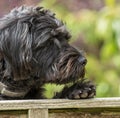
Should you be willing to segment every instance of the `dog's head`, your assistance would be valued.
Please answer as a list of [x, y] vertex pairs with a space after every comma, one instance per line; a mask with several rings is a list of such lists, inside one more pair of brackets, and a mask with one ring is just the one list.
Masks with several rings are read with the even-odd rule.
[[87, 61], [86, 59], [81, 52], [77, 50], [68, 43], [69, 38], [70, 40], [70, 35], [65, 26], [63, 22], [57, 19], [56, 20], [55, 14], [52, 13], [48, 10], [44, 10], [40, 7], [31, 7], [21, 6], [23, 7], [13, 9], [10, 13], [1, 19], [0, 20], [0, 59], [4, 61], [3, 64], [4, 64], [1, 70], [4, 71], [3, 77], [9, 76], [14, 78], [14, 80], [24, 80], [33, 77], [40, 78], [43, 83], [50, 82], [60, 83], [58, 84], [66, 83], [72, 81], [74, 81], [79, 78], [84, 77], [85, 71], [85, 66]]

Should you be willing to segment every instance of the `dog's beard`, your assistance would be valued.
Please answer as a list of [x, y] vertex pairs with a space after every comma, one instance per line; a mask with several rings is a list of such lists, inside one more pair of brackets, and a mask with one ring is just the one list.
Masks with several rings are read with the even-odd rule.
[[60, 54], [53, 64], [49, 70], [47, 74], [47, 78], [48, 82], [50, 82], [54, 83], [54, 82], [58, 84], [63, 84], [71, 82], [74, 82], [81, 78], [83, 78], [85, 74], [85, 66], [80, 63], [78, 59], [79, 59], [79, 54], [76, 50], [72, 50], [70, 49], [72, 48], [68, 49], [65, 51], [60, 53]]
[[[30, 78], [39, 78], [42, 84], [48, 82], [62, 84], [78, 80], [76, 79], [82, 78], [84, 77], [85, 71], [84, 66], [78, 62], [80, 54], [77, 50], [73, 49], [67, 42], [70, 37], [68, 32], [64, 24], [49, 13], [44, 11], [45, 10], [41, 11], [40, 10], [31, 8], [21, 7], [20, 9], [16, 9], [3, 19], [1, 20], [3, 21], [1, 25], [0, 26], [4, 26], [0, 33], [1, 38], [0, 41], [0, 50], [4, 55], [5, 56], [1, 58], [4, 58], [5, 68], [2, 68], [3, 75], [3, 78], [7, 77], [11, 78], [16, 81], [25, 80], [29, 79]], [[20, 14], [23, 13], [25, 14]]]

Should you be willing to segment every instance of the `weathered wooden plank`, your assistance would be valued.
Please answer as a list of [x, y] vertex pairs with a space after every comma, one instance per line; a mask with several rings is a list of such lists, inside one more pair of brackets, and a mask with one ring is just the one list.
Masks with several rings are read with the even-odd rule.
[[19, 115], [15, 114], [17, 115], [12, 115], [2, 114], [4, 115], [0, 115], [0, 118], [28, 118], [27, 115], [23, 114]]
[[120, 97], [115, 97], [117, 98], [97, 98], [93, 99], [79, 100], [75, 100], [59, 99], [51, 99], [47, 100], [49, 99], [43, 100], [12, 100], [0, 101], [0, 110], [16, 110], [23, 109], [21, 110], [36, 108], [54, 109], [61, 108], [120, 108]]
[[53, 109], [49, 111], [49, 118], [120, 118], [120, 109], [110, 108], [98, 108], [100, 109], [92, 108], [93, 109], [89, 108], [86, 108], [82, 109]]
[[30, 109], [28, 113], [28, 118], [48, 118], [48, 109]]
[[27, 111], [0, 111], [0, 118], [28, 118], [27, 115], [28, 117], [27, 112]]
[[103, 114], [101, 113], [97, 114], [83, 113], [67, 112], [65, 113], [57, 113], [59, 114], [54, 113], [50, 114], [49, 117], [50, 118], [120, 118], [120, 114], [115, 114], [109, 113]]

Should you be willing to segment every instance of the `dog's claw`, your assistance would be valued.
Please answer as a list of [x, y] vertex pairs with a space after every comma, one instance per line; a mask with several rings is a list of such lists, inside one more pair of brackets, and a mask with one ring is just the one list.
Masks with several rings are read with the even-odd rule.
[[[55, 83], [56, 85], [60, 84], [64, 84], [63, 90], [55, 94], [54, 98], [82, 99], [91, 98], [95, 96], [95, 86], [90, 82], [84, 81], [85, 71], [85, 67], [87, 60], [82, 51], [80, 51], [69, 44], [67, 40], [70, 38], [70, 34], [65, 25], [62, 21], [56, 18], [54, 13], [41, 7], [37, 7], [21, 6], [21, 7], [13, 9], [11, 12], [0, 19], [0, 83], [1, 81], [0, 90], [0, 99], [40, 99], [47, 98], [43, 95], [45, 91], [43, 85], [50, 83]], [[54, 91], [58, 91], [57, 89]]]
[[73, 97], [76, 99], [79, 99], [80, 97], [81, 96], [77, 95]]
[[87, 98], [88, 94], [87, 92], [83, 92], [80, 97], [81, 98]]
[[92, 98], [95, 96], [95, 93], [92, 93], [87, 97]]
[[90, 84], [89, 86], [89, 83], [83, 83], [83, 85], [82, 86], [78, 86], [77, 88], [72, 91], [72, 93], [69, 93], [69, 94], [68, 98], [71, 99], [82, 99], [93, 98], [96, 94], [95, 86]]

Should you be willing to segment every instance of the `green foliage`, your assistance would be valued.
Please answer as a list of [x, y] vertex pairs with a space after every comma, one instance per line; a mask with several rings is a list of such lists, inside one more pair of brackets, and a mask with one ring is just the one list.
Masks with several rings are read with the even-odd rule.
[[[95, 14], [98, 16], [96, 18], [96, 22], [92, 23], [95, 24], [92, 26], [91, 24], [91, 28], [92, 30], [87, 30], [89, 31], [85, 33], [87, 34], [88, 33], [93, 34], [91, 39], [88, 34], [87, 38], [86, 36], [87, 43], [90, 42], [94, 45], [92, 46], [96, 45], [98, 46], [100, 45], [98, 53], [99, 53], [99, 57], [98, 58], [98, 54], [93, 57], [92, 55], [94, 54], [90, 53], [88, 55], [88, 62], [87, 69], [86, 69], [88, 73], [87, 76], [93, 78], [95, 82], [96, 80], [97, 86], [97, 97], [99, 97], [120, 96], [120, 78], [119, 80], [120, 72], [120, 49], [120, 18], [119, 11], [120, 11], [119, 7], [113, 8], [106, 7], [99, 12]], [[102, 45], [100, 44], [102, 41]], [[95, 40], [94, 42], [92, 41]], [[87, 28], [89, 29], [89, 27]]]
[[[115, 0], [105, 0], [106, 4], [106, 7], [105, 7], [99, 11], [86, 10], [81, 10], [75, 13], [68, 10], [65, 6], [60, 3], [62, 2], [57, 2], [57, 0], [50, 1], [48, 0], [44, 0], [40, 5], [52, 10], [53, 11], [57, 14], [57, 16], [65, 22], [67, 26], [70, 30], [73, 37], [71, 42], [73, 42], [81, 36], [84, 37], [84, 41], [87, 46], [94, 50], [98, 50], [97, 53], [93, 53], [89, 51], [87, 53], [86, 51], [87, 55], [88, 63], [86, 69], [86, 77], [87, 77], [92, 80], [97, 84], [97, 97], [111, 97], [120, 96], [120, 6], [115, 5]], [[49, 91], [51, 88], [51, 91], [55, 89], [55, 85], [49, 86], [51, 85], [45, 86]], [[54, 94], [55, 93], [46, 93], [46, 95], [50, 96]], [[58, 92], [63, 86], [57, 88]]]
[[64, 85], [60, 85], [50, 84], [46, 84], [42, 87], [45, 88], [46, 92], [45, 90], [44, 95], [45, 96], [48, 98], [52, 98], [56, 93], [61, 91], [63, 89]]
[[[100, 97], [116, 96], [120, 96], [120, 84], [119, 86], [120, 80], [120, 60], [120, 37], [120, 11], [119, 7], [115, 7], [117, 8], [106, 8], [102, 9], [102, 11], [98, 13], [96, 20], [95, 26], [94, 29], [91, 25], [91, 28], [89, 28], [94, 30], [90, 30], [87, 32], [85, 32], [89, 34], [93, 33], [92, 38], [88, 36], [86, 39], [88, 40], [87, 42], [92, 41], [90, 42], [94, 44], [92, 45], [99, 45], [100, 42], [102, 42], [102, 44], [98, 51], [99, 55], [99, 57], [98, 57], [94, 55], [94, 59], [91, 53], [89, 54], [88, 55], [88, 63], [87, 67], [88, 77], [93, 77], [97, 84], [97, 96]], [[95, 41], [94, 43], [92, 40], [93, 38]]]

